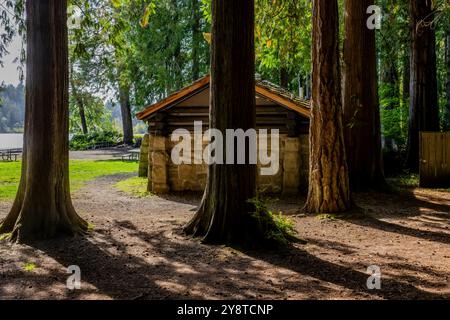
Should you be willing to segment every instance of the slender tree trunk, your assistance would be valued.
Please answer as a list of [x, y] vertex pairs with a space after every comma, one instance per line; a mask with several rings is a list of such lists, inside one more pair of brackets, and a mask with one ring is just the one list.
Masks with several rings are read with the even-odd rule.
[[130, 94], [130, 90], [129, 86], [125, 85], [119, 84], [119, 91], [121, 111], [122, 118], [123, 132], [124, 137], [123, 139], [123, 143], [129, 145], [133, 144], [133, 128], [131, 112]]
[[[181, 47], [181, 38], [177, 33], [173, 34], [175, 45], [173, 56], [173, 71], [174, 79], [173, 83], [174, 87], [172, 91], [176, 91], [181, 89], [183, 85], [182, 68], [183, 60], [182, 62]], [[177, 0], [171, 0], [172, 7], [174, 11], [173, 12], [173, 25], [180, 25], [179, 5]]]
[[407, 157], [407, 167], [417, 172], [419, 167], [419, 131], [439, 131], [439, 116], [437, 86], [436, 53], [435, 47], [436, 47], [435, 31], [433, 27], [427, 24], [432, 21], [434, 16], [432, 13], [433, 9], [431, 0], [410, 0], [410, 12], [412, 25], [411, 66], [410, 91], [410, 112]]
[[446, 80], [446, 105], [444, 111], [444, 117], [443, 130], [446, 131], [450, 131], [450, 30], [447, 30], [446, 43], [446, 55], [445, 59], [446, 63], [446, 69], [447, 73]]
[[200, 75], [200, 63], [199, 50], [200, 42], [202, 38], [200, 27], [201, 14], [200, 9], [200, 5], [199, 0], [191, 0], [192, 14], [192, 24], [191, 28], [192, 36], [192, 79], [194, 81], [198, 79]]
[[375, 39], [375, 30], [371, 30], [366, 26], [367, 16], [366, 11], [368, 7], [374, 4], [374, 0], [345, 0], [345, 9], [344, 76], [343, 101], [344, 121], [344, 131], [347, 160], [351, 188], [355, 191], [363, 191], [369, 189], [374, 189], [378, 190], [386, 188], [382, 160], [380, 117], [378, 97]]
[[11, 237], [13, 241], [25, 242], [30, 240], [51, 238], [61, 235], [71, 235], [85, 231], [88, 224], [78, 216], [72, 204], [69, 185], [68, 138], [69, 117], [68, 98], [68, 51], [67, 20], [67, 0], [26, 1], [27, 35], [26, 106], [23, 161], [21, 181], [12, 209], [0, 227], [0, 233], [12, 233]]
[[[256, 127], [255, 87], [254, 70], [254, 0], [229, 0], [212, 0], [212, 16], [211, 87], [210, 127], [225, 133], [227, 129], [241, 129], [245, 130]], [[196, 236], [203, 237], [204, 241], [209, 243], [248, 244], [260, 241], [256, 235], [257, 229], [253, 222], [252, 216], [253, 206], [249, 204], [248, 200], [254, 197], [256, 192], [256, 166], [248, 164], [243, 165], [231, 164], [214, 164], [209, 166], [208, 178], [205, 192], [198, 212], [185, 228], [186, 233]], [[247, 145], [246, 151], [248, 155], [249, 149]]]
[[348, 211], [352, 206], [345, 152], [342, 117], [341, 83], [340, 70], [338, 24], [339, 17], [337, 0], [313, 0], [313, 47], [312, 57], [313, 63], [312, 106], [310, 124], [310, 158], [309, 191], [305, 211], [311, 213], [331, 213]]
[[71, 78], [70, 82], [72, 87], [72, 93], [77, 105], [79, 113], [81, 124], [83, 134], [88, 134], [88, 130], [86, 118], [85, 114], [85, 110], [83, 98], [79, 93], [75, 84], [72, 78]]
[[411, 73], [410, 66], [410, 53], [408, 52], [404, 54], [403, 69], [403, 81], [402, 85], [403, 89], [402, 98], [404, 102], [408, 101], [410, 97], [410, 77]]
[[289, 83], [289, 73], [287, 69], [283, 67], [280, 70], [280, 83], [281, 87], [288, 89]]

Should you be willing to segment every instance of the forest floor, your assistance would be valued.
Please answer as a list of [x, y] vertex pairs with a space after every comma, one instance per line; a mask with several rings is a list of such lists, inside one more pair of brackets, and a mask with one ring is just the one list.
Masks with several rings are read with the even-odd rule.
[[[295, 223], [299, 236], [307, 241], [307, 245], [296, 245], [288, 250], [276, 252], [241, 251], [223, 246], [208, 246], [182, 235], [181, 229], [193, 214], [199, 202], [199, 195], [183, 195], [135, 197], [118, 190], [115, 183], [133, 177], [132, 172], [98, 178], [88, 183], [74, 194], [74, 203], [78, 212], [94, 226], [87, 236], [36, 243], [32, 246], [16, 245], [0, 240], [0, 299], [251, 299], [450, 299], [450, 192], [413, 188], [390, 194], [356, 194], [356, 202], [369, 213], [366, 218], [340, 219], [297, 215], [295, 211], [302, 206], [304, 199], [298, 197], [282, 199], [275, 204], [275, 209], [284, 211]], [[67, 267], [77, 265], [81, 270], [81, 289], [72, 291], [66, 289]], [[381, 271], [381, 290], [368, 290], [366, 283], [368, 277], [367, 268], [373, 265], [379, 266]], [[12, 203], [8, 200], [0, 203], [0, 219], [6, 215]]]

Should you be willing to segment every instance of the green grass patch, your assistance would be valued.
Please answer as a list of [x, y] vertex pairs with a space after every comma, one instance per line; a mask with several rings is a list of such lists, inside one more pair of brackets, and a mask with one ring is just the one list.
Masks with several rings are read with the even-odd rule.
[[115, 185], [115, 187], [123, 192], [124, 192], [133, 196], [140, 197], [146, 197], [152, 194], [147, 190], [148, 180], [147, 178], [135, 177], [130, 178], [119, 182]]
[[[137, 172], [138, 168], [138, 162], [123, 162], [119, 160], [96, 161], [92, 160], [71, 160], [69, 166], [71, 191], [74, 192], [80, 189], [88, 182], [102, 176], [112, 175], [116, 174]], [[15, 197], [19, 183], [21, 171], [21, 162], [0, 162], [0, 201], [11, 200]]]
[[23, 270], [29, 272], [31, 272], [35, 270], [37, 266], [33, 263], [27, 263], [23, 266]]
[[0, 234], [0, 241], [2, 241], [7, 240], [11, 237], [12, 233], [6, 233], [4, 234]]
[[400, 188], [405, 188], [418, 187], [419, 185], [419, 175], [417, 174], [405, 174], [390, 178], [387, 179], [388, 183], [389, 183], [395, 187]]

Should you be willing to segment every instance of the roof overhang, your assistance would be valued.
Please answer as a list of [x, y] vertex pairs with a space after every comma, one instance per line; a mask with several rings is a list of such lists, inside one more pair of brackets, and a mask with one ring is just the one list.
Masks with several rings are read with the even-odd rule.
[[[166, 98], [154, 104], [147, 107], [142, 111], [136, 114], [138, 120], [145, 120], [147, 119], [159, 111], [172, 107], [209, 88], [210, 82], [210, 76], [207, 75], [188, 86], [170, 95]], [[307, 100], [301, 100], [285, 90], [280, 89], [282, 88], [274, 89], [274, 85], [267, 85], [267, 82], [256, 81], [256, 87], [255, 85], [256, 94], [286, 108], [294, 111], [309, 119], [310, 115], [310, 102]]]

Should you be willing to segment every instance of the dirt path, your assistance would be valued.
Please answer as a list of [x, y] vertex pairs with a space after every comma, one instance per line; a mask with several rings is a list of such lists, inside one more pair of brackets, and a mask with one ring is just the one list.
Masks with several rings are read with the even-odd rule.
[[[0, 242], [0, 299], [37, 299], [41, 298], [70, 299], [165, 299], [169, 298], [256, 299], [419, 299], [450, 298], [450, 193], [419, 189], [399, 195], [360, 194], [356, 201], [370, 212], [371, 218], [347, 220], [321, 220], [316, 217], [293, 217], [300, 236], [308, 241], [308, 245], [298, 246], [289, 251], [268, 253], [242, 252], [227, 247], [203, 245], [182, 235], [181, 228], [192, 215], [199, 200], [199, 196], [132, 198], [113, 188], [114, 183], [130, 175], [104, 177], [89, 184], [74, 196], [74, 203], [79, 213], [95, 225], [94, 230], [85, 238], [80, 237], [39, 243], [31, 247]], [[71, 265], [78, 265], [81, 269], [82, 290], [66, 290], [67, 268]], [[372, 264], [381, 268], [381, 290], [367, 290], [367, 268]], [[301, 207], [303, 198], [281, 200], [275, 207], [287, 211]], [[0, 217], [5, 216], [11, 203], [0, 203]], [[36, 267], [31, 271], [24, 271], [24, 265], [33, 263]]]

